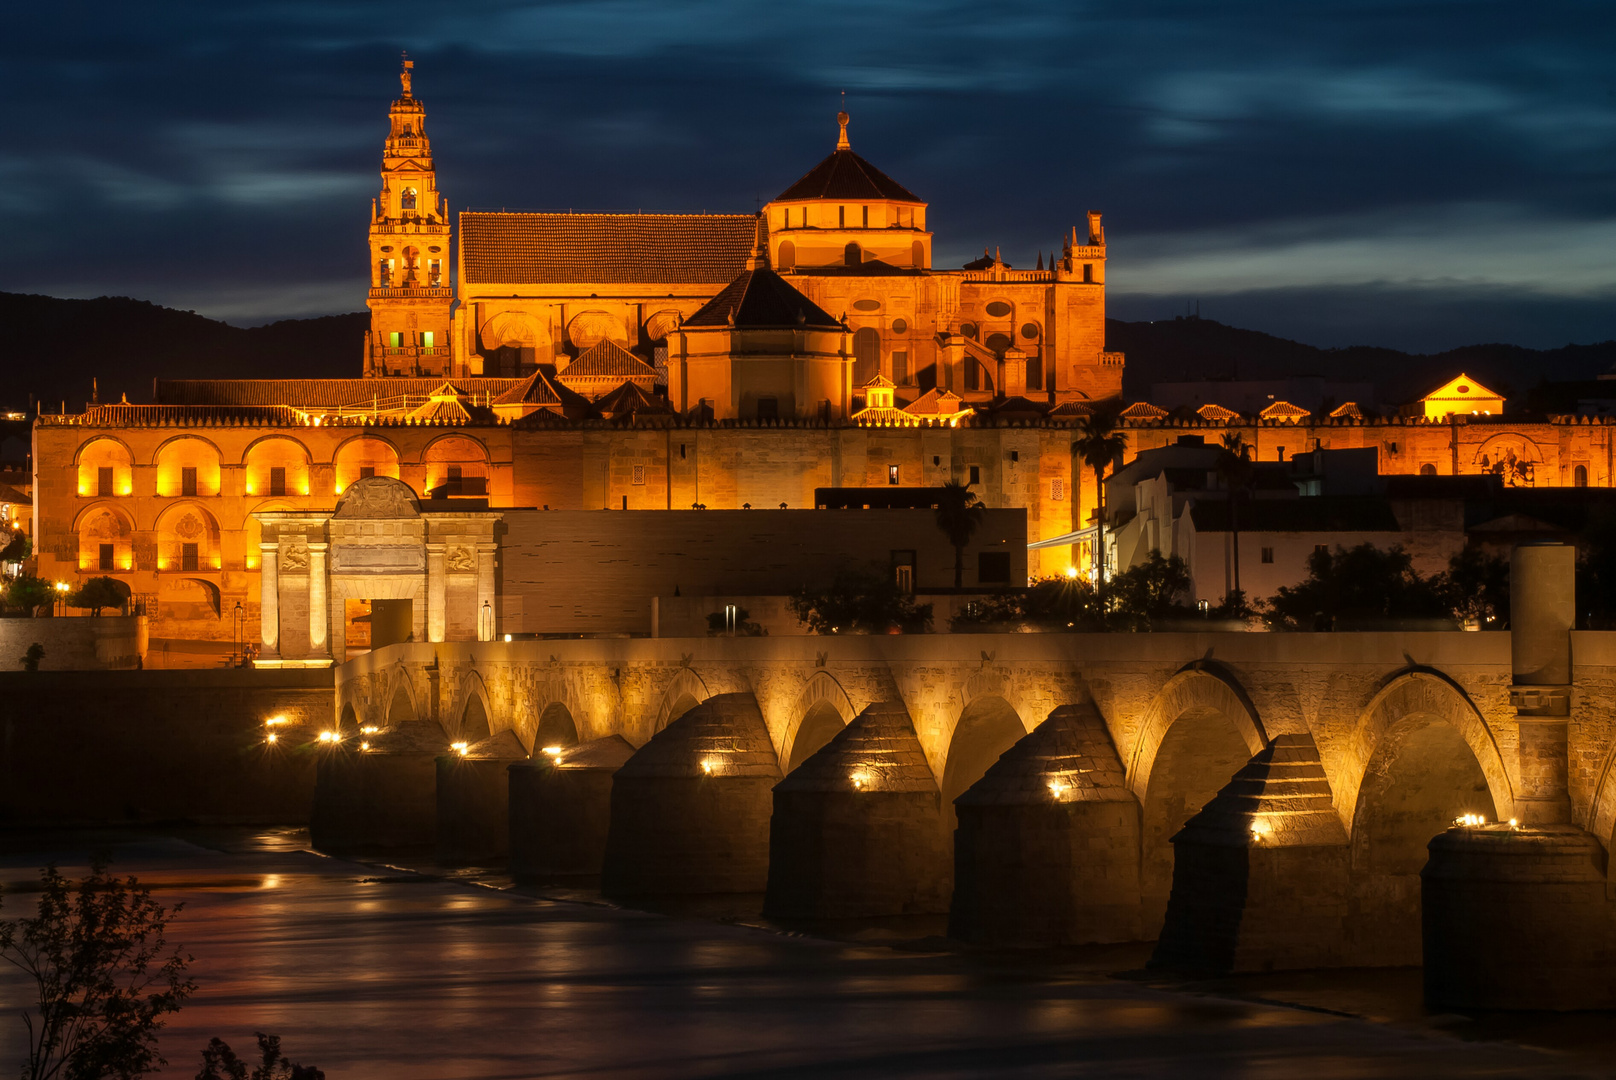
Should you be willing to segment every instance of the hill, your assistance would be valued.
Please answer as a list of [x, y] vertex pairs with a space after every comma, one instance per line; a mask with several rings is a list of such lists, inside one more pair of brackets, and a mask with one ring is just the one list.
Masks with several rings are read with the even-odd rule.
[[123, 297], [78, 300], [0, 292], [0, 406], [20, 410], [36, 399], [47, 411], [78, 410], [90, 398], [93, 378], [98, 382], [100, 402], [116, 402], [126, 393], [131, 402], [149, 401], [154, 378], [259, 377], [353, 377], [360, 374], [368, 312], [285, 321], [252, 328], [236, 327], [195, 314]]
[[[90, 397], [94, 377], [100, 401], [149, 401], [154, 378], [355, 377], [360, 373], [368, 312], [284, 321], [243, 329], [197, 315], [123, 297], [74, 300], [0, 292], [0, 407], [22, 409], [36, 399], [49, 411], [79, 409]], [[1127, 354], [1124, 391], [1130, 399], [1148, 398], [1152, 382], [1185, 379], [1258, 379], [1310, 374], [1376, 384], [1383, 404], [1414, 400], [1461, 370], [1516, 400], [1543, 382], [1589, 380], [1616, 367], [1616, 340], [1540, 351], [1506, 344], [1473, 345], [1425, 356], [1375, 347], [1321, 348], [1205, 319], [1181, 318], [1151, 322], [1107, 321], [1107, 347]]]
[[1131, 399], [1148, 398], [1152, 382], [1184, 380], [1261, 379], [1314, 375], [1341, 380], [1374, 382], [1381, 403], [1403, 403], [1419, 398], [1461, 371], [1516, 401], [1545, 381], [1561, 382], [1593, 379], [1616, 366], [1616, 340], [1541, 351], [1503, 343], [1471, 345], [1433, 354], [1414, 354], [1378, 347], [1320, 348], [1254, 331], [1227, 326], [1209, 319], [1179, 317], [1151, 322], [1107, 321], [1107, 348], [1126, 353], [1124, 392]]

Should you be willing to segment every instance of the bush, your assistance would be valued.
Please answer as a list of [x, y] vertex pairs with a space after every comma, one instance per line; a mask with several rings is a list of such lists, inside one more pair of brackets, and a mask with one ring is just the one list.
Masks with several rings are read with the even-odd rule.
[[38, 642], [34, 642], [29, 646], [21, 660], [24, 670], [31, 672], [38, 672], [41, 661], [46, 654], [44, 647]]
[[1099, 616], [1094, 588], [1087, 580], [1053, 577], [1037, 580], [1025, 590], [1000, 593], [972, 602], [949, 622], [952, 632], [985, 632], [997, 630], [1088, 631], [1103, 629], [1103, 621]]
[[325, 1074], [316, 1067], [292, 1064], [281, 1051], [281, 1041], [278, 1036], [255, 1032], [261, 1063], [249, 1073], [246, 1065], [223, 1040], [214, 1037], [202, 1052], [203, 1068], [196, 1076], [196, 1080], [325, 1080]]
[[[736, 636], [766, 636], [766, 630], [758, 623], [749, 621], [749, 610], [737, 607], [735, 632]], [[721, 610], [706, 615], [709, 636], [720, 636], [727, 632], [727, 616], [725, 611]]]
[[1267, 603], [1265, 617], [1274, 629], [1303, 630], [1332, 630], [1342, 621], [1373, 623], [1378, 621], [1416, 619], [1447, 619], [1454, 615], [1447, 587], [1438, 574], [1426, 579], [1413, 569], [1411, 556], [1399, 545], [1383, 551], [1366, 542], [1351, 549], [1317, 550], [1308, 559], [1309, 577], [1294, 587], [1281, 587]]
[[890, 569], [878, 563], [865, 569], [845, 568], [838, 572], [830, 585], [818, 588], [806, 586], [788, 599], [791, 610], [814, 634], [923, 633], [929, 631], [932, 620], [932, 605], [917, 605], [909, 594], [900, 589]]

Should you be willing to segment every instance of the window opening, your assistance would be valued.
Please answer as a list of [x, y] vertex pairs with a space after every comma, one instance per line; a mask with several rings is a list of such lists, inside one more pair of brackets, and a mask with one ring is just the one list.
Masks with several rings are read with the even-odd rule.
[[898, 485], [900, 482], [900, 467], [897, 465], [890, 465], [888, 473], [888, 479], [889, 485]]
[[110, 467], [99, 467], [97, 471], [97, 492], [99, 496], [106, 497], [114, 495], [114, 469]]
[[195, 543], [183, 543], [181, 551], [181, 570], [196, 572], [199, 568], [199, 545]]
[[272, 467], [270, 471], [269, 494], [273, 496], [286, 496], [286, 469], [282, 467]]
[[99, 569], [105, 571], [115, 569], [114, 562], [114, 544], [104, 543], [99, 545]]
[[196, 496], [198, 492], [197, 485], [197, 469], [193, 467], [183, 467], [181, 471], [181, 494], [185, 496]]

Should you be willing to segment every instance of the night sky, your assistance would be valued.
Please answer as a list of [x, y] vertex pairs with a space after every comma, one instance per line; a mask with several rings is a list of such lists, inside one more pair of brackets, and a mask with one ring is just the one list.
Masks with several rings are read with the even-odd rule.
[[1110, 313], [1128, 319], [1171, 317], [1198, 299], [1204, 316], [1321, 345], [1378, 344], [1424, 351], [1493, 340], [1543, 347], [1616, 338], [1616, 8], [1608, 3], [1371, 2], [1017, 3], [606, 0], [528, 4], [179, 1], [159, 5], [67, 2], [12, 5], [0, 44], [0, 207], [6, 222], [0, 289], [67, 296], [130, 295], [241, 323], [362, 309], [366, 268], [365, 230], [401, 49], [409, 49], [450, 208], [753, 211], [832, 150], [840, 91], [846, 90], [853, 148], [930, 202], [938, 266], [958, 265], [993, 245], [1015, 266], [1030, 266], [1091, 208], [1106, 214]]

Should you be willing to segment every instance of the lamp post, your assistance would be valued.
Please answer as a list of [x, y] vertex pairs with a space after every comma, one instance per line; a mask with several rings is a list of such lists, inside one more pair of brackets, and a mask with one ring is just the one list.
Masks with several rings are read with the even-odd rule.
[[66, 595], [70, 586], [65, 582], [57, 581], [54, 586], [57, 594], [57, 605], [60, 617], [65, 617]]
[[233, 616], [234, 632], [234, 643], [232, 655], [232, 665], [239, 665], [242, 658], [242, 630], [243, 608], [239, 601], [234, 604]]

